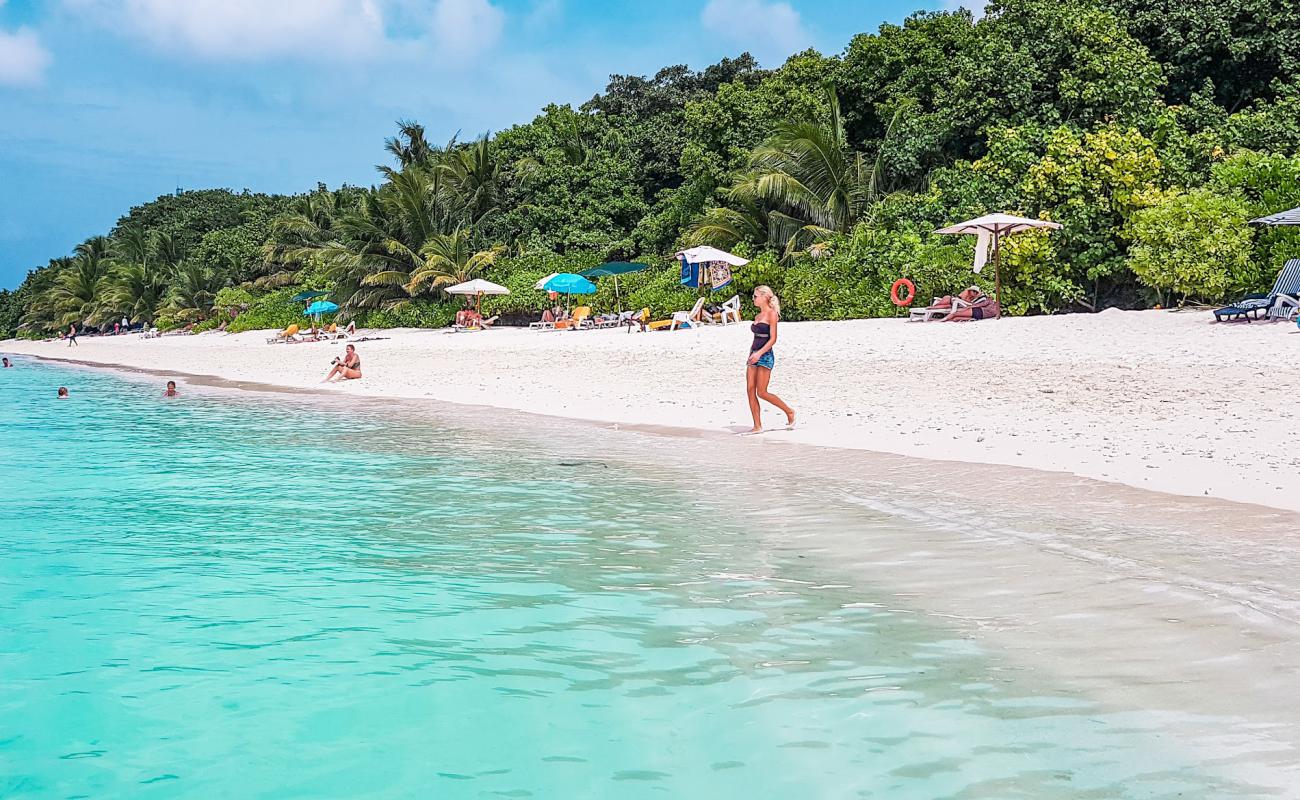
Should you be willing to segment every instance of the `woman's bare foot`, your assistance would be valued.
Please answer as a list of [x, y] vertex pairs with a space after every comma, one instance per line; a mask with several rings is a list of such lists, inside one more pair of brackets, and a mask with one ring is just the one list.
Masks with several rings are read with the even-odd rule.
[[792, 410], [787, 416], [787, 429], [793, 429], [795, 425], [796, 413]]
[[742, 433], [741, 435], [752, 435], [759, 434], [763, 432], [763, 428], [760, 426], [751, 429]]

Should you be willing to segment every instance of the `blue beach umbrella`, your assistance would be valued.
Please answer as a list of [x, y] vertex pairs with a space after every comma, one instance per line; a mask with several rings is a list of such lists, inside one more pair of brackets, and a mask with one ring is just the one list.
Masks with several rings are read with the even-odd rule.
[[309, 305], [304, 312], [305, 315], [317, 315], [336, 312], [339, 308], [335, 303], [328, 301], [316, 301]]
[[579, 275], [571, 273], [559, 273], [547, 281], [543, 286], [543, 290], [566, 294], [594, 294], [598, 288], [589, 280]]
[[579, 275], [571, 273], [560, 273], [547, 280], [543, 285], [543, 289], [550, 292], [562, 293], [566, 295], [566, 309], [569, 304], [569, 297], [573, 294], [594, 294], [598, 288], [589, 280]]
[[318, 325], [322, 314], [337, 312], [338, 307], [335, 303], [328, 301], [315, 301], [308, 306], [303, 315], [312, 316], [315, 320]]

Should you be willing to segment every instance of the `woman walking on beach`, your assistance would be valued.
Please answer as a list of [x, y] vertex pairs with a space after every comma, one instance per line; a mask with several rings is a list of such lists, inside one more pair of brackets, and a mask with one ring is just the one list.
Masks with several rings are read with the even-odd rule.
[[794, 427], [795, 411], [777, 396], [767, 390], [775, 364], [774, 347], [777, 340], [780, 311], [779, 299], [767, 285], [760, 285], [754, 289], [753, 301], [759, 312], [750, 328], [754, 335], [746, 371], [748, 400], [753, 419], [753, 428], [748, 432], [753, 434], [762, 432], [760, 400], [768, 401], [786, 414], [788, 427]]

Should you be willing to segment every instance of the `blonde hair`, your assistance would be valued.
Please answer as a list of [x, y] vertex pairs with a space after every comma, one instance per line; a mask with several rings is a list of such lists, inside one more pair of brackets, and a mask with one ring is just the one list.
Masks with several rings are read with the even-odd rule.
[[775, 313], [779, 316], [781, 312], [780, 301], [771, 288], [766, 285], [760, 285], [754, 288], [754, 294], [760, 294], [768, 298], [770, 306]]

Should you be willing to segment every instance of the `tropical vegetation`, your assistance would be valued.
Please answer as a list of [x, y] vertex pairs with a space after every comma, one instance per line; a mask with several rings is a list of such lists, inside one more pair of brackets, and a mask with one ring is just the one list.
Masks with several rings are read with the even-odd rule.
[[[478, 276], [509, 286], [512, 295], [485, 300], [491, 312], [524, 318], [547, 301], [532, 285], [550, 272], [577, 271], [610, 260], [641, 260], [655, 268], [621, 280], [625, 305], [666, 313], [691, 303], [690, 291], [678, 286], [670, 255], [683, 245], [709, 243], [748, 255], [754, 263], [738, 272], [737, 289], [771, 283], [795, 320], [893, 315], [887, 287], [900, 276], [914, 279], [923, 298], [971, 283], [972, 237], [936, 236], [935, 228], [994, 210], [1060, 221], [1062, 231], [1014, 236], [1003, 253], [1004, 298], [1012, 313], [1052, 313], [1216, 301], [1267, 286], [1286, 257], [1300, 256], [1300, 232], [1251, 228], [1249, 218], [1300, 205], [1300, 5], [1249, 0], [995, 0], [978, 19], [967, 11], [926, 12], [854, 37], [837, 56], [805, 51], [770, 70], [743, 54], [698, 71], [674, 65], [651, 77], [615, 75], [603, 92], [580, 106], [549, 105], [533, 121], [477, 138], [434, 144], [418, 122], [399, 121], [373, 186], [317, 187], [292, 198], [218, 189], [166, 195], [127, 212], [113, 229], [31, 271], [20, 288], [0, 293], [0, 334], [41, 335], [70, 323], [100, 327], [125, 317], [133, 323], [239, 330], [288, 324], [302, 313], [289, 298], [303, 289], [327, 290], [344, 317], [366, 326], [446, 324], [458, 303], [444, 288]], [[594, 302], [615, 304], [608, 280]]]

